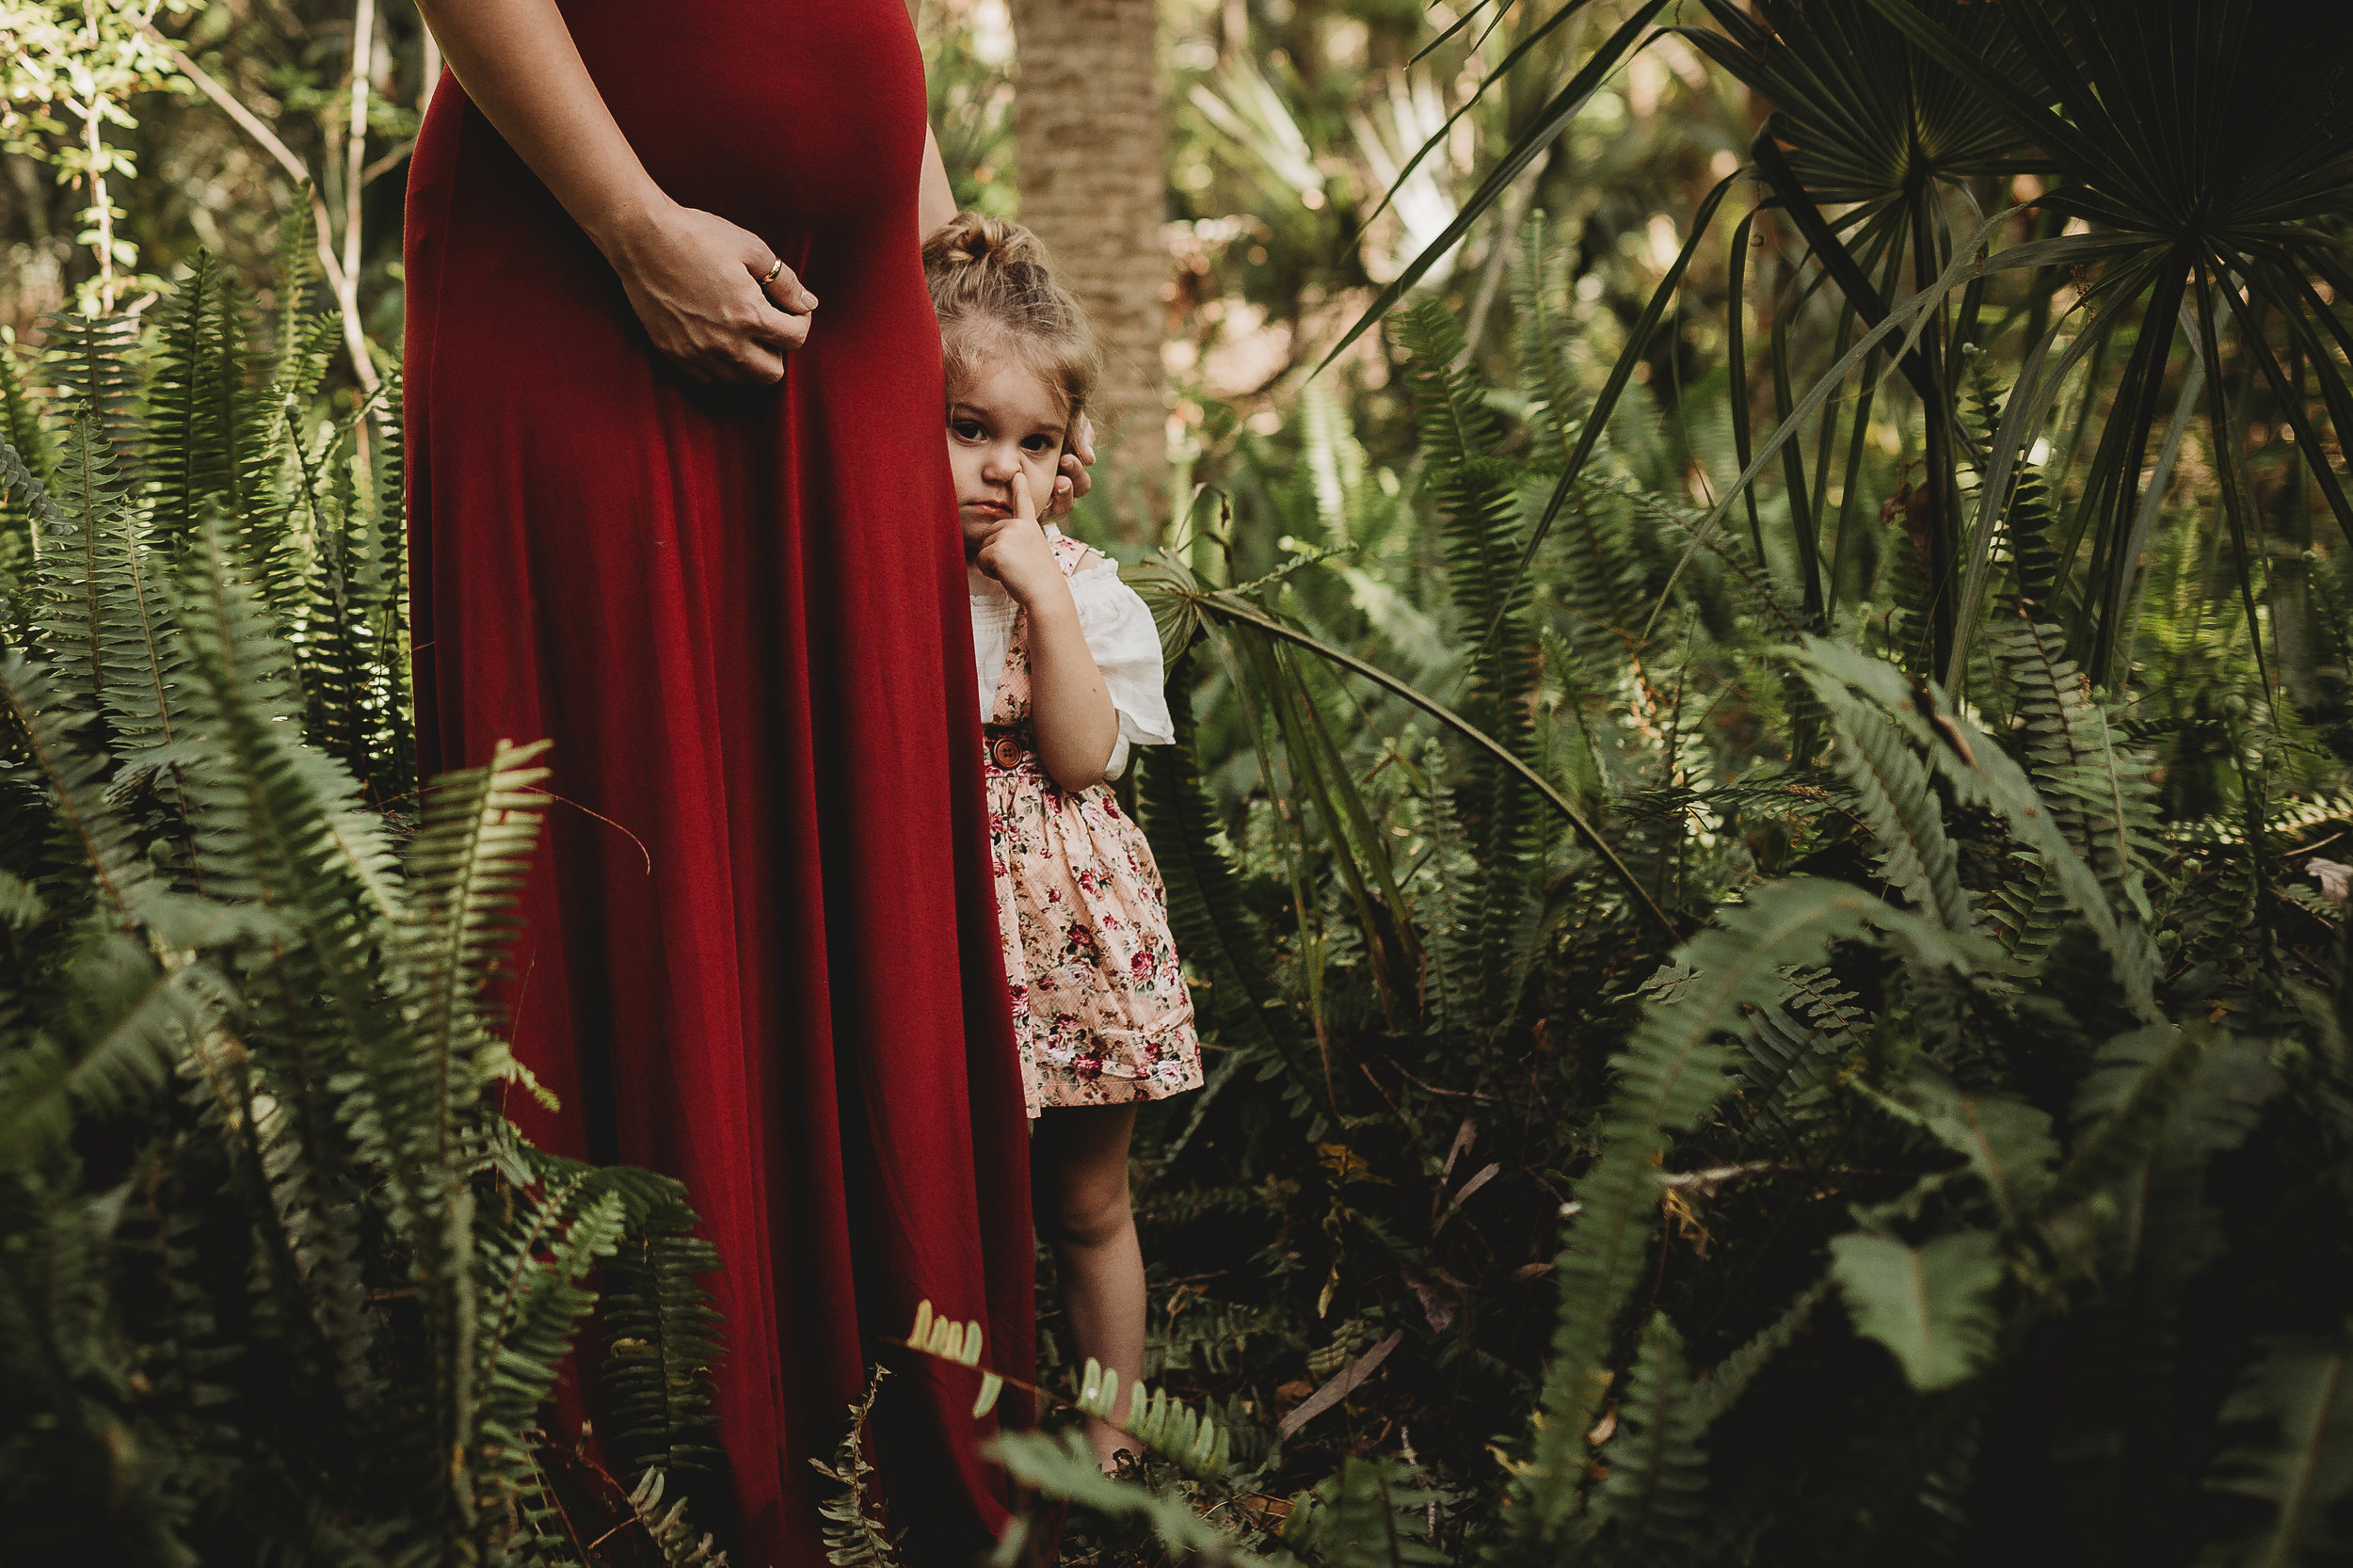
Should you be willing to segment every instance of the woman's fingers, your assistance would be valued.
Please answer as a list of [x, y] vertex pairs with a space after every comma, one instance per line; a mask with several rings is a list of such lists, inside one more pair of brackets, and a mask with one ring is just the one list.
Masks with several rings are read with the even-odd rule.
[[655, 348], [695, 379], [716, 385], [766, 386], [782, 379], [786, 357], [806, 344], [817, 298], [760, 236], [712, 213], [674, 206], [656, 216], [614, 260], [629, 296]]
[[1091, 417], [1081, 413], [1068, 433], [1066, 449], [1060, 459], [1054, 488], [1053, 512], [1057, 516], [1066, 514], [1091, 488], [1092, 479], [1088, 470], [1097, 460]]
[[[818, 297], [806, 288], [792, 270], [771, 258], [752, 264], [750, 269], [765, 298], [779, 310], [797, 315], [805, 315], [817, 309]], [[776, 269], [773, 277], [767, 277], [772, 267]]]

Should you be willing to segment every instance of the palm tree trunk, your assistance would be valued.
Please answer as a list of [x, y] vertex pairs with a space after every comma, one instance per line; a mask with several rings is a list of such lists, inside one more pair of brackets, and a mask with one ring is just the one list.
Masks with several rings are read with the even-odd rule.
[[1047, 244], [1065, 281], [1088, 312], [1105, 350], [1105, 373], [1094, 413], [1104, 461], [1097, 471], [1097, 492], [1121, 535], [1135, 543], [1150, 539], [1168, 512], [1162, 359], [1169, 261], [1160, 230], [1165, 217], [1165, 116], [1158, 67], [1156, 0], [1011, 0], [1019, 60], [1016, 126], [1021, 219]]

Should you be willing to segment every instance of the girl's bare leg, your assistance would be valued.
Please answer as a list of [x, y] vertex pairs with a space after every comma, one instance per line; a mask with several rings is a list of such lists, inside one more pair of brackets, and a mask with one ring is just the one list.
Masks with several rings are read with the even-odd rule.
[[[1143, 1377], [1146, 1306], [1144, 1272], [1129, 1201], [1128, 1153], [1136, 1109], [1131, 1105], [1052, 1109], [1041, 1115], [1032, 1149], [1034, 1211], [1039, 1228], [1054, 1253], [1079, 1361], [1090, 1356], [1119, 1374], [1118, 1408], [1124, 1412], [1131, 1389]], [[1117, 1450], [1134, 1446], [1107, 1422], [1089, 1420], [1089, 1435], [1104, 1469], [1112, 1470]]]

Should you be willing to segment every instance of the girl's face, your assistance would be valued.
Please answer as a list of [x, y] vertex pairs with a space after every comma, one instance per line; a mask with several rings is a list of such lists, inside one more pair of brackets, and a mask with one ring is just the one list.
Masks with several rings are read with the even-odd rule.
[[950, 403], [947, 421], [948, 444], [959, 509], [960, 524], [968, 557], [978, 550], [995, 525], [1015, 512], [1012, 481], [1016, 472], [1026, 472], [1028, 492], [1040, 510], [1051, 501], [1069, 421], [1057, 392], [1014, 355], [991, 357]]

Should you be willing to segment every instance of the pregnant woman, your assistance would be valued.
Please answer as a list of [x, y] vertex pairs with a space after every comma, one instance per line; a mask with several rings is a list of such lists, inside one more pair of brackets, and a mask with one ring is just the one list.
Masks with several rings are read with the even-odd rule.
[[[424, 0], [456, 76], [435, 95], [410, 174], [406, 268], [416, 685], [424, 767], [479, 766], [499, 740], [554, 737], [555, 805], [513, 982], [517, 1051], [563, 1109], [509, 1108], [546, 1147], [683, 1176], [726, 1266], [715, 1282], [729, 1341], [717, 1398], [747, 1563], [822, 1564], [810, 1459], [837, 1445], [878, 1334], [904, 1334], [919, 1299], [986, 1326], [992, 1365], [1027, 1371], [1033, 1310], [1022, 1091], [999, 962], [961, 549], [941, 440], [941, 349], [920, 264], [919, 204], [936, 222], [952, 210], [927, 139], [921, 61], [903, 0]], [[949, 1549], [996, 1528], [1005, 1512], [977, 1446], [970, 1374], [920, 1363], [886, 1394], [882, 1456]]]

